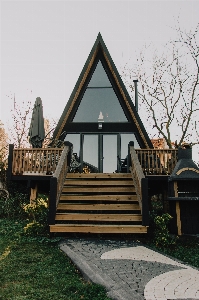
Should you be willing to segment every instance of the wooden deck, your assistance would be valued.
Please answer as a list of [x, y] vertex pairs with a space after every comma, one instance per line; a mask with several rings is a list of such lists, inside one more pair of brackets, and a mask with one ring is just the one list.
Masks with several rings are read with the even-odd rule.
[[177, 162], [177, 150], [169, 149], [156, 150], [154, 149], [135, 149], [130, 146], [129, 156], [127, 160], [128, 164], [127, 169], [131, 172], [125, 173], [69, 173], [70, 167], [71, 147], [65, 144], [64, 148], [26, 149], [11, 149], [10, 152], [8, 165], [12, 179], [17, 178], [21, 180], [39, 181], [45, 178], [49, 180], [50, 193], [49, 202], [49, 224], [51, 233], [57, 232], [112, 233], [146, 233], [149, 220], [148, 195], [148, 181], [147, 177], [168, 177], [172, 172]]

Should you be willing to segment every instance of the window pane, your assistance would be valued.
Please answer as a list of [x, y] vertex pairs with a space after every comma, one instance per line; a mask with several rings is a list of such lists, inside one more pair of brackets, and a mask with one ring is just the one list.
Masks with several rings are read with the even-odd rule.
[[134, 147], [135, 149], [139, 149], [140, 147], [134, 134], [121, 134], [121, 157], [122, 159], [126, 158], [126, 157], [128, 154], [128, 145], [130, 141], [134, 141]]
[[88, 87], [111, 87], [111, 84], [105, 71], [102, 65], [101, 61], [99, 61], [93, 74], [89, 84]]
[[103, 173], [112, 173], [116, 171], [117, 167], [117, 135], [103, 135]]
[[79, 107], [73, 120], [73, 122], [98, 122], [98, 117], [99, 119], [100, 112], [102, 113], [104, 122], [128, 122], [123, 110], [115, 93], [113, 88], [99, 88], [101, 89], [95, 88], [97, 89], [87, 89], [82, 99]]
[[77, 153], [78, 158], [79, 157], [80, 147], [80, 134], [67, 134], [66, 139], [65, 137], [65, 141], [68, 141], [72, 143], [73, 145], [73, 153]]
[[90, 164], [96, 168], [97, 170], [98, 168], [98, 135], [84, 135], [83, 150], [83, 160], [85, 164]]

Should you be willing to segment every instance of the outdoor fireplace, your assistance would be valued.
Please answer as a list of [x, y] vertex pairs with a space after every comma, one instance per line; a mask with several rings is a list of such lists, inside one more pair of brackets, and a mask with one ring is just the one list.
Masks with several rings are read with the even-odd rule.
[[185, 148], [178, 148], [178, 161], [169, 179], [169, 189], [168, 198], [170, 206], [170, 211], [173, 218], [172, 226], [171, 231], [180, 235], [183, 234], [199, 234], [199, 169], [192, 159], [192, 147]]

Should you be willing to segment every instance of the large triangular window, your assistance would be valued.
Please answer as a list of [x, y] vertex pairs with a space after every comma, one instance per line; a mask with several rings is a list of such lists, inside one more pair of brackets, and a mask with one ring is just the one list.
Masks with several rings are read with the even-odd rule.
[[80, 104], [74, 117], [73, 122], [96, 122], [100, 121], [107, 122], [128, 122], [128, 121], [120, 104], [119, 100], [116, 95], [111, 83], [105, 71], [101, 61], [99, 61], [89, 83], [81, 100]]

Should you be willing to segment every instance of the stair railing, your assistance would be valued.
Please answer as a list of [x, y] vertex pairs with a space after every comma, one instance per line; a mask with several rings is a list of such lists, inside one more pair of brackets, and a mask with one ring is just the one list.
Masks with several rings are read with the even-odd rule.
[[58, 164], [54, 174], [53, 175], [50, 180], [50, 188], [49, 215], [49, 225], [51, 225], [55, 224], [55, 217], [56, 211], [59, 201], [60, 196], [62, 191], [66, 176], [67, 173], [69, 169], [71, 157], [72, 148], [72, 144], [68, 142], [64, 142], [64, 146], [65, 145]]
[[142, 225], [144, 226], [148, 226], [149, 224], [149, 215], [148, 196], [148, 179], [146, 178], [145, 177], [139, 161], [135, 150], [133, 146], [132, 147], [130, 142], [129, 147], [129, 162], [130, 166], [129, 169], [131, 172], [135, 187], [136, 192], [141, 210], [142, 216]]

